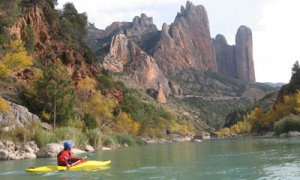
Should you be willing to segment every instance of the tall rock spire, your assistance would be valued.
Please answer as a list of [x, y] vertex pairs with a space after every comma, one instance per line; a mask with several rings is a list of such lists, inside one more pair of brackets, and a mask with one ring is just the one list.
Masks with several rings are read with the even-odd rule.
[[252, 33], [251, 29], [245, 26], [240, 26], [237, 32], [236, 37], [236, 55], [237, 71], [237, 75], [238, 79], [245, 81], [251, 82], [255, 82], [255, 73], [254, 69], [253, 52]]

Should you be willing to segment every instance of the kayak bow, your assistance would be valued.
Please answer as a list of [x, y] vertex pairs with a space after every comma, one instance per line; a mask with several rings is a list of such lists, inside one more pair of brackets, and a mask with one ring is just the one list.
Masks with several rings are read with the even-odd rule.
[[66, 166], [60, 166], [56, 165], [50, 166], [32, 167], [31, 167], [25, 170], [28, 172], [45, 172], [60, 171], [69, 170], [67, 171], [82, 170], [99, 169], [106, 169], [110, 167], [106, 166], [112, 162], [110, 160], [104, 161], [95, 161], [87, 160], [89, 161], [84, 161], [73, 166], [69, 168], [66, 168]]

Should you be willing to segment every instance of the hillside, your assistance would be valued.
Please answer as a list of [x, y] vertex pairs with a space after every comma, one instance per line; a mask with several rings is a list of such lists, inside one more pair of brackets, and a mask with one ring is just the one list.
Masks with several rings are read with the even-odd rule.
[[[104, 30], [99, 30], [93, 25], [88, 23], [86, 13], [78, 13], [72, 2], [65, 4], [62, 10], [54, 9], [57, 1], [53, 0], [34, 1], [20, 0], [16, 0], [8, 2], [0, 2], [2, 22], [0, 37], [2, 50], [0, 72], [7, 73], [0, 79], [0, 110], [2, 114], [9, 113], [9, 104], [6, 100], [25, 106], [30, 112], [35, 114], [43, 124], [48, 123], [55, 129], [50, 132], [32, 124], [19, 127], [18, 132], [25, 132], [21, 135], [9, 134], [5, 136], [24, 141], [33, 139], [42, 146], [49, 142], [62, 140], [67, 137], [63, 137], [59, 134], [65, 127], [70, 131], [77, 129], [80, 135], [71, 138], [91, 143], [95, 147], [106, 145], [114, 146], [116, 142], [121, 144], [141, 142], [138, 137], [153, 138], [168, 138], [168, 132], [190, 137], [205, 131], [212, 132], [223, 127], [225, 123], [227, 115], [239, 108], [247, 108], [272, 90], [270, 86], [254, 82], [255, 76], [252, 72], [252, 45], [251, 30], [243, 27], [238, 31], [236, 50], [240, 53], [229, 60], [235, 68], [242, 68], [246, 74], [234, 76], [221, 74], [217, 67], [221, 67], [216, 60], [213, 41], [210, 35], [206, 10], [203, 6], [196, 6], [188, 2], [170, 26], [164, 25], [163, 31], [159, 31], [153, 23], [153, 19], [143, 14], [134, 18], [132, 22], [115, 22]], [[196, 23], [204, 25], [190, 27], [185, 23]], [[15, 63], [22, 68], [15, 68], [14, 59], [21, 60]], [[12, 128], [10, 123], [3, 123], [4, 127]], [[245, 64], [249, 64], [250, 69], [244, 68]], [[193, 38], [193, 44], [187, 43]], [[28, 129], [33, 129], [33, 133], [29, 133]], [[180, 31], [182, 37], [177, 36]], [[91, 137], [89, 133], [96, 133]], [[196, 38], [197, 34], [203, 35]], [[239, 38], [244, 39], [240, 43]], [[99, 139], [90, 139], [95, 137]]]

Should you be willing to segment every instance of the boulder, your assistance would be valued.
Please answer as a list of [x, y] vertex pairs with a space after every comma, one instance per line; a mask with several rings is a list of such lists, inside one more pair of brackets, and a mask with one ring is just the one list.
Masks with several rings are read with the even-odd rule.
[[102, 147], [102, 151], [108, 151], [113, 150], [111, 148], [107, 147]]
[[300, 136], [300, 132], [296, 131], [289, 131], [287, 135], [289, 137], [295, 137]]
[[286, 133], [282, 133], [278, 136], [281, 137], [287, 137], [289, 135]]
[[[0, 123], [6, 125], [10, 124], [12, 123], [22, 127], [24, 127], [26, 124], [35, 122], [40, 120], [39, 119], [38, 116], [35, 115], [29, 112], [27, 108], [24, 107], [11, 102], [9, 102], [7, 101], [10, 107], [10, 111], [7, 113], [0, 113]], [[6, 130], [11, 130], [11, 126], [6, 126], [9, 128]], [[14, 120], [14, 122], [11, 122], [11, 120]]]
[[9, 152], [7, 150], [1, 149], [0, 150], [0, 160], [9, 160]]
[[15, 152], [15, 148], [16, 148], [15, 144], [11, 141], [4, 141], [2, 142], [5, 150], [11, 153], [11, 152]]
[[88, 152], [78, 149], [74, 148], [72, 148], [71, 151], [72, 154], [75, 155], [86, 153]]
[[36, 153], [34, 149], [29, 145], [31, 144], [26, 144], [22, 146], [19, 151], [17, 151], [16, 155], [17, 159], [33, 159], [37, 157], [35, 153]]
[[38, 151], [36, 155], [37, 155], [38, 158], [45, 158], [52, 157], [56, 157], [58, 153], [62, 150], [63, 150], [63, 145], [61, 144], [55, 143], [52, 143], [48, 144], [43, 148]]
[[92, 147], [94, 146], [88, 145], [86, 145], [85, 148], [86, 151], [89, 152], [94, 152], [96, 150]]
[[41, 127], [46, 130], [51, 131], [53, 130], [53, 128], [50, 124], [43, 122], [41, 122]]

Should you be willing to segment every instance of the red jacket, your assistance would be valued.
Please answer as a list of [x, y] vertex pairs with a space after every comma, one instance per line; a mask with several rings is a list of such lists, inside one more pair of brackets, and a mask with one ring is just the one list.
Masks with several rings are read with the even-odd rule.
[[67, 149], [63, 150], [57, 155], [57, 157], [58, 165], [63, 166], [67, 166], [67, 164], [71, 165], [73, 163], [79, 160], [79, 159], [76, 158], [71, 156], [70, 150], [65, 150]]

